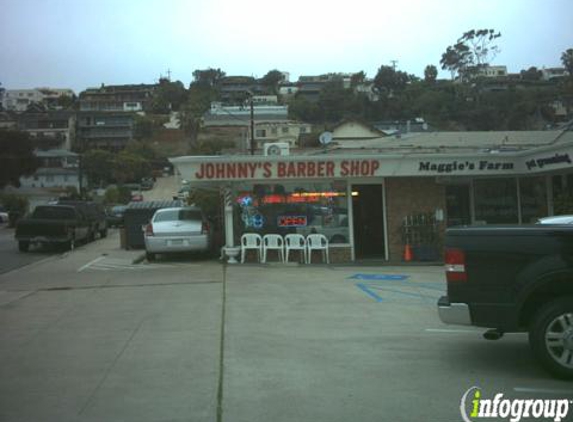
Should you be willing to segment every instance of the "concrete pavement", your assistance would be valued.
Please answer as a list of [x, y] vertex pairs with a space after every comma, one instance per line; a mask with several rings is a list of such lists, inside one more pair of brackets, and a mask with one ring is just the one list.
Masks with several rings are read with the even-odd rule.
[[510, 397], [573, 397], [572, 384], [548, 378], [534, 363], [523, 335], [508, 336], [497, 343], [483, 340], [479, 329], [443, 326], [438, 320], [434, 302], [445, 288], [441, 267], [334, 267], [286, 265], [242, 265], [223, 267], [220, 263], [195, 257], [133, 265], [128, 252], [116, 251], [113, 237], [81, 248], [65, 256], [0, 276], [0, 394], [0, 421], [264, 421], [458, 421], [460, 400], [465, 390], [477, 384], [488, 395], [500, 392]]

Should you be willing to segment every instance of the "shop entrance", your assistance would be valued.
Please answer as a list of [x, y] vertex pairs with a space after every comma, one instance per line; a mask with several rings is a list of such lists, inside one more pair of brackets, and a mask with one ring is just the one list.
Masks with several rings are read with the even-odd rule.
[[471, 206], [470, 201], [470, 185], [448, 185], [446, 188], [446, 204], [447, 226], [466, 225], [471, 224], [471, 215], [470, 210]]
[[382, 185], [368, 185], [353, 185], [352, 190], [353, 194], [352, 199], [354, 239], [355, 255], [357, 259], [370, 258], [385, 258], [384, 219]]

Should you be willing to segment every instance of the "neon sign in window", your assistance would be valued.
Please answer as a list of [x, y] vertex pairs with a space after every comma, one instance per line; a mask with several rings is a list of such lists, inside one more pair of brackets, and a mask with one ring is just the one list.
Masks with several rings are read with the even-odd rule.
[[277, 219], [277, 226], [282, 228], [293, 227], [307, 227], [307, 216], [279, 216]]

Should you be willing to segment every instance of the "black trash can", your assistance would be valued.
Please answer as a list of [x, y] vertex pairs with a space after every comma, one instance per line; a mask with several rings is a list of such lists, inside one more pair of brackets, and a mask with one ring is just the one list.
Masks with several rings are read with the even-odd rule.
[[126, 249], [141, 249], [145, 248], [143, 229], [149, 222], [154, 214], [158, 209], [175, 207], [179, 207], [183, 206], [182, 201], [176, 200], [170, 200], [166, 201], [133, 202], [129, 203], [128, 207], [125, 211], [124, 218], [124, 225]]

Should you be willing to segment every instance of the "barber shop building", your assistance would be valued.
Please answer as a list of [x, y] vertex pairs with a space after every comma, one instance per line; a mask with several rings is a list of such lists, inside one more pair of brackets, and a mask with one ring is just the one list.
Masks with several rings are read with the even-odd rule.
[[455, 132], [431, 132], [389, 135], [361, 123], [350, 121], [339, 125], [332, 133], [332, 141], [323, 147], [307, 149], [265, 148], [267, 155], [186, 156], [171, 160], [183, 178], [194, 188], [216, 189], [221, 192], [227, 247], [238, 247], [243, 233], [274, 234], [324, 234], [328, 240], [331, 263], [373, 259], [398, 262], [403, 260], [406, 247], [411, 251], [410, 259], [417, 261], [440, 261], [445, 228], [458, 225], [532, 224], [540, 218], [565, 212], [573, 207], [573, 131]]

